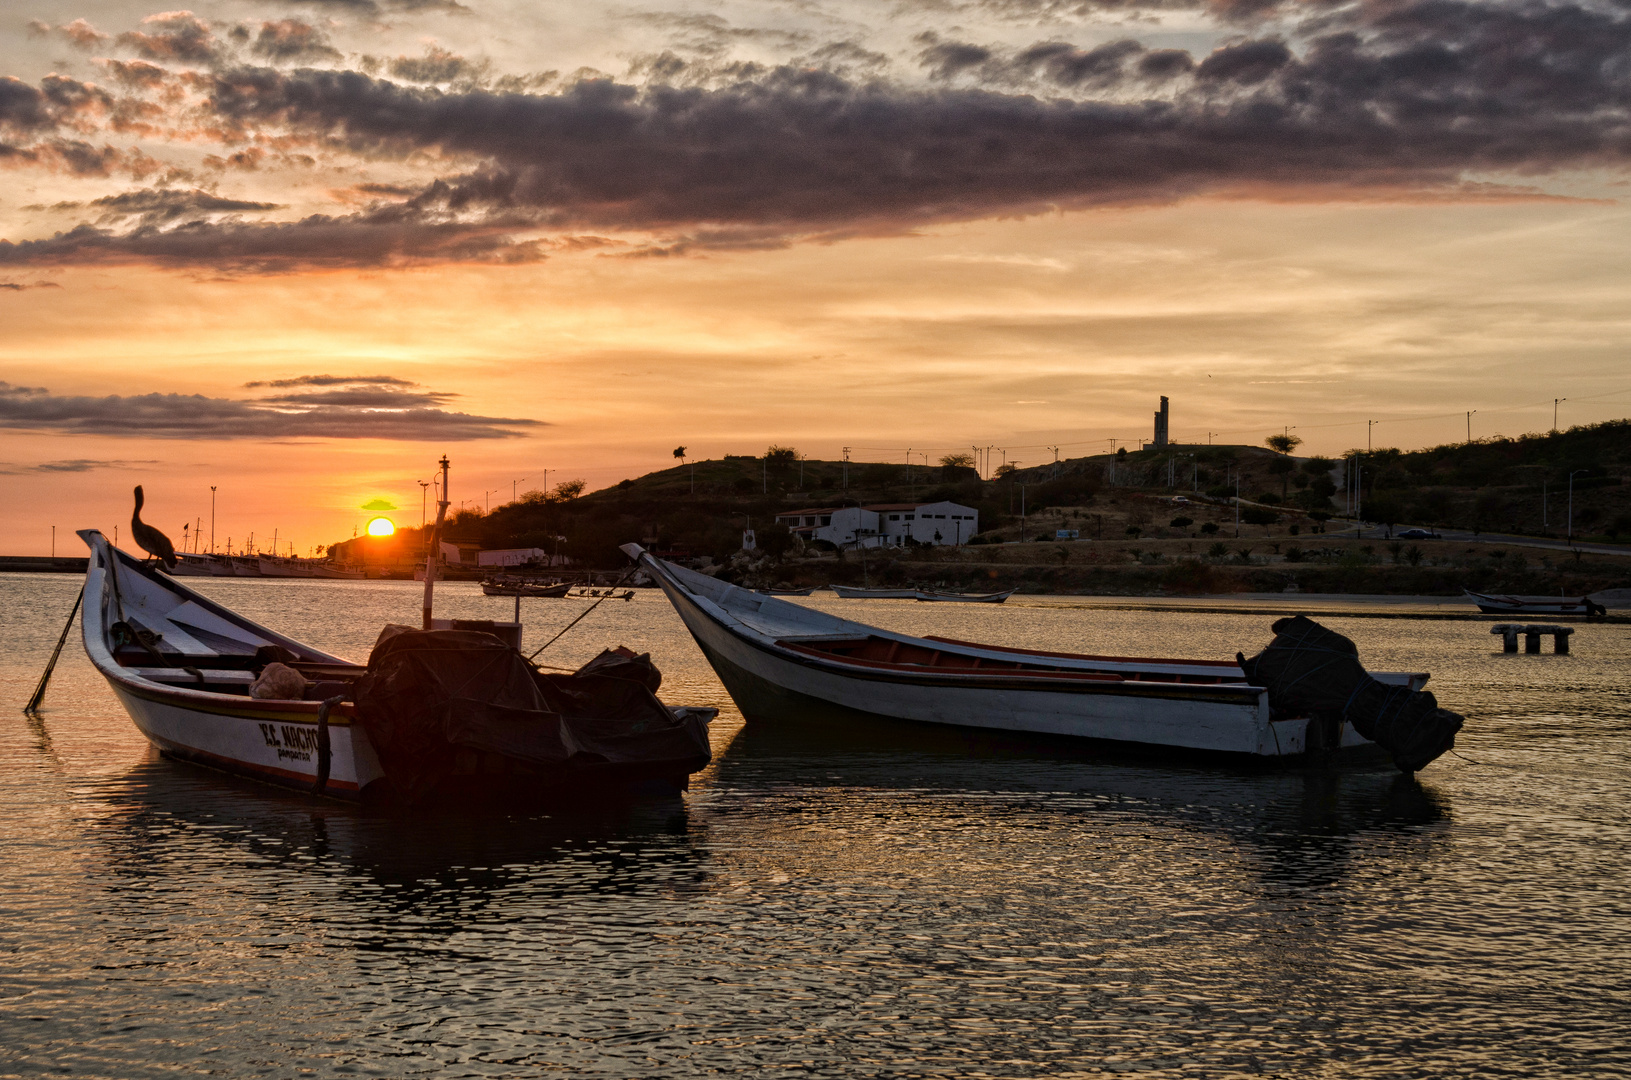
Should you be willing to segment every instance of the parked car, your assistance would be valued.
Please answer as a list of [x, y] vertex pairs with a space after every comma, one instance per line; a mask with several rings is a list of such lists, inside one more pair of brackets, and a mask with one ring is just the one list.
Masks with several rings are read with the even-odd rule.
[[1401, 531], [1397, 534], [1397, 538], [1414, 540], [1425, 539], [1433, 539], [1438, 538], [1436, 534], [1424, 529], [1416, 528], [1413, 528]]
[[1171, 499], [1171, 503], [1176, 506], [1181, 505], [1189, 505], [1190, 500], [1183, 496], [1176, 496]]

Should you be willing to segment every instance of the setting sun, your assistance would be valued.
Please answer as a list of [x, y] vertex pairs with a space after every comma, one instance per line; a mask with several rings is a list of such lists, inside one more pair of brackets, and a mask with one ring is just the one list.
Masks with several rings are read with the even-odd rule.
[[366, 530], [369, 536], [378, 537], [388, 537], [393, 535], [395, 531], [394, 523], [390, 519], [383, 517], [378, 517], [368, 522]]

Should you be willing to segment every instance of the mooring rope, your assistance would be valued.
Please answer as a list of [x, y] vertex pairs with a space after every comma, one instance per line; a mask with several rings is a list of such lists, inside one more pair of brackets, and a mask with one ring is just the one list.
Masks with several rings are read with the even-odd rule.
[[613, 592], [634, 574], [640, 568], [637, 562], [615, 583], [609, 589], [607, 593], [599, 598], [588, 608], [575, 618], [547, 642], [527, 657], [529, 663], [607, 599], [612, 598]]

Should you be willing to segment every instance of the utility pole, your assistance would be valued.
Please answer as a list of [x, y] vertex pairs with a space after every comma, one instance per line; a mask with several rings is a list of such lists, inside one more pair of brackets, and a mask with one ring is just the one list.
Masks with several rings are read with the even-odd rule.
[[1467, 443], [1471, 444], [1470, 425], [1470, 418], [1477, 410], [1470, 410], [1466, 412], [1467, 436]]
[[1548, 520], [1547, 497], [1547, 482], [1543, 477], [1543, 531], [1549, 524]]
[[56, 525], [51, 525], [51, 555], [53, 559], [55, 556], [55, 545]]
[[211, 511], [211, 538], [210, 553], [215, 553], [215, 516], [216, 494], [216, 485], [211, 485], [210, 489], [212, 494]]
[[1054, 463], [1053, 476], [1057, 478], [1058, 472], [1060, 447], [1056, 446], [1046, 447], [1054, 452]]
[[1569, 543], [1573, 545], [1572, 508], [1572, 489], [1573, 477], [1589, 470], [1581, 469], [1570, 473], [1568, 479], [1569, 483], [1568, 492], [1568, 512], [1567, 535]]
[[1554, 398], [1554, 421], [1552, 429], [1552, 433], [1556, 433], [1558, 429], [1558, 405], [1563, 401], [1569, 400], [1565, 398]]
[[848, 467], [850, 459], [851, 448], [847, 446], [842, 448], [842, 482], [843, 490], [847, 491], [848, 481]]
[[1371, 420], [1367, 420], [1367, 452], [1370, 452], [1372, 448], [1372, 442], [1371, 431], [1374, 425], [1381, 421]]

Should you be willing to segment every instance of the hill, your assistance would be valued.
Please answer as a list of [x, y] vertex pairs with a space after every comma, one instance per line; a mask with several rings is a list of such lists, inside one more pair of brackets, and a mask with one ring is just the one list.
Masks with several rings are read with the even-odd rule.
[[[1558, 536], [1567, 528], [1567, 481], [1573, 473], [1575, 536], [1603, 542], [1630, 536], [1631, 422], [1617, 421], [1558, 433], [1405, 451], [1386, 448], [1341, 461], [1286, 455], [1252, 446], [1178, 446], [1067, 459], [982, 480], [972, 468], [799, 459], [791, 450], [681, 464], [587, 493], [570, 481], [487, 512], [460, 512], [447, 524], [443, 539], [484, 548], [535, 547], [572, 558], [578, 565], [610, 569], [626, 565], [617, 545], [633, 540], [680, 557], [738, 564], [724, 572], [757, 583], [818, 584], [867, 578], [971, 588], [1014, 585], [1039, 591], [1111, 592], [1277, 590], [1451, 593], [1465, 587], [1541, 593], [1627, 585], [1626, 560], [1507, 556], [1498, 543], [1457, 548], [1364, 542], [1342, 518], [1351, 498], [1358, 497], [1370, 522]], [[942, 499], [960, 502], [980, 512], [981, 533], [966, 547], [869, 554], [865, 569], [854, 555], [799, 553], [786, 530], [772, 524], [775, 513], [804, 508]], [[407, 529], [388, 542], [361, 540], [335, 546], [336, 555], [372, 551], [371, 564], [421, 558], [420, 530]], [[751, 523], [763, 549], [754, 561], [740, 558], [741, 531]], [[1055, 543], [1059, 529], [1075, 530], [1093, 546]]]

